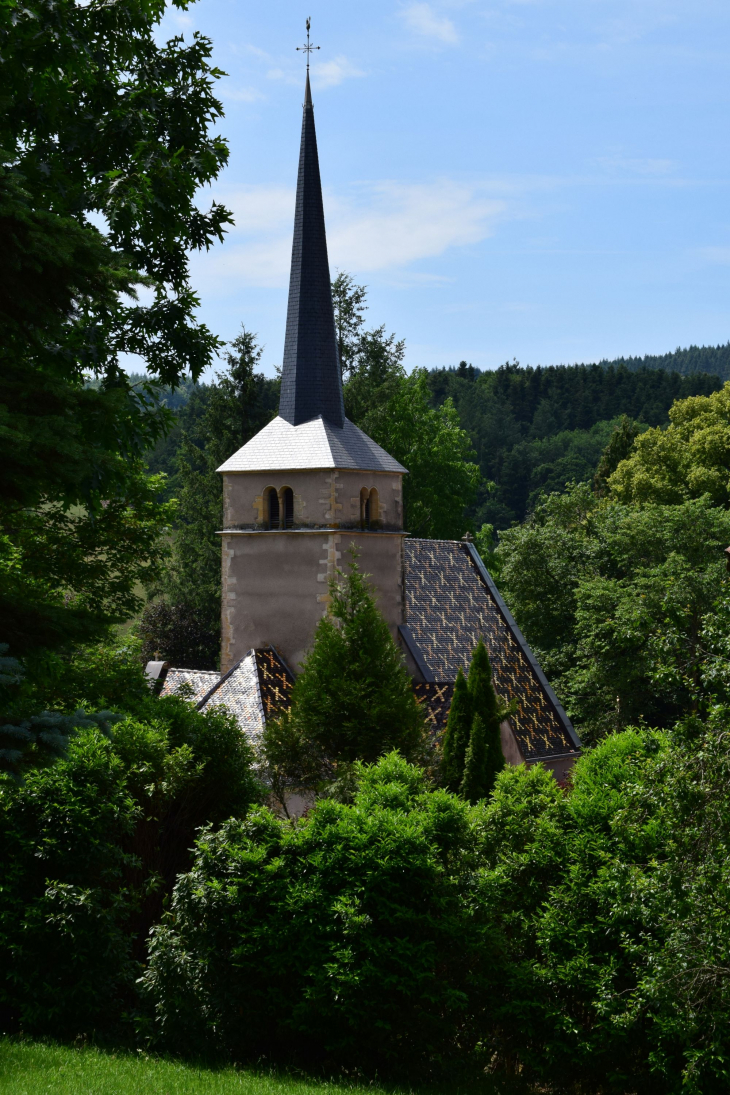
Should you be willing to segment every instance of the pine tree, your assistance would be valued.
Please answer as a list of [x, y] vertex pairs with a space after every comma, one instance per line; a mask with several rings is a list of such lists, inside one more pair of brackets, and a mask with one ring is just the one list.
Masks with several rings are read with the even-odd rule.
[[488, 796], [494, 781], [494, 777], [490, 770], [484, 719], [477, 712], [473, 719], [468, 747], [466, 751], [463, 776], [459, 791], [462, 797], [473, 805], [480, 800]]
[[292, 717], [304, 739], [333, 762], [374, 761], [386, 752], [397, 749], [408, 759], [419, 759], [424, 749], [424, 721], [400, 652], [376, 603], [365, 577], [358, 568], [356, 551], [352, 548], [349, 572], [330, 586], [331, 601], [329, 611], [318, 624], [313, 644], [292, 692]]
[[[498, 772], [504, 767], [505, 761], [501, 745], [500, 725], [508, 712], [508, 708], [499, 700], [494, 689], [490, 662], [484, 641], [480, 639], [474, 651], [469, 671], [468, 686], [474, 717], [478, 716], [483, 725], [484, 746], [484, 773], [477, 781], [482, 788], [486, 788], [485, 794], [491, 790]], [[474, 731], [472, 723], [472, 736]]]
[[473, 717], [472, 699], [461, 667], [459, 666], [442, 746], [442, 778], [446, 788], [458, 793], [463, 778], [465, 758], [469, 742]]

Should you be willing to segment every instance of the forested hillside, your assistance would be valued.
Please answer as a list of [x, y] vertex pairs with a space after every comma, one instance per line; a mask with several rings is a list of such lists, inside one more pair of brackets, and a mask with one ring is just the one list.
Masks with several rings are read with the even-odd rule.
[[730, 342], [724, 345], [712, 346], [690, 346], [684, 349], [679, 347], [673, 352], [660, 355], [647, 355], [641, 358], [637, 357], [620, 358], [612, 361], [601, 360], [600, 365], [604, 367], [625, 365], [629, 370], [635, 371], [641, 369], [663, 369], [677, 372], [686, 375], [705, 372], [715, 375], [724, 380], [730, 379]]
[[618, 416], [625, 415], [646, 426], [665, 426], [672, 401], [694, 394], [707, 394], [721, 387], [720, 379], [703, 373], [685, 377], [675, 372], [644, 368], [633, 372], [625, 365], [614, 366], [584, 365], [537, 368], [508, 364], [493, 372], [482, 373], [463, 362], [455, 369], [433, 370], [428, 378], [435, 403], [440, 404], [450, 397], [454, 402], [461, 423], [471, 438], [483, 478], [480, 497], [473, 514], [477, 528], [485, 521], [503, 529], [522, 519], [543, 491], [563, 490], [570, 480], [585, 481], [591, 479]]

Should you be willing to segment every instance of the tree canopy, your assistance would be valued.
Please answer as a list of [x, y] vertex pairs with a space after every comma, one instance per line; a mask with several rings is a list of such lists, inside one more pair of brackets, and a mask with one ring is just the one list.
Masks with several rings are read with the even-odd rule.
[[722, 389], [706, 396], [700, 395], [678, 400], [669, 411], [670, 424], [667, 429], [653, 428], [638, 436], [631, 450], [608, 479], [611, 493], [623, 502], [653, 502], [673, 504], [706, 495], [716, 504], [726, 506], [730, 503], [730, 381]]
[[[162, 485], [145, 477], [141, 456], [170, 424], [169, 414], [155, 395], [155, 382], [177, 385], [187, 371], [196, 378], [210, 361], [219, 341], [193, 316], [198, 302], [189, 284], [188, 254], [220, 239], [231, 214], [215, 202], [206, 213], [194, 204], [197, 189], [215, 178], [228, 157], [225, 140], [209, 131], [223, 111], [212, 90], [220, 73], [209, 64], [212, 43], [201, 35], [158, 43], [156, 36], [165, 3], [124, 0], [119, 4], [9, 0], [0, 25], [2, 116], [0, 123], [0, 231], [4, 254], [0, 311], [0, 455], [5, 471], [0, 492], [0, 521], [4, 582], [0, 610], [5, 624], [26, 617], [6, 635], [18, 650], [30, 640], [52, 646], [139, 610], [139, 583], [156, 578], [156, 550], [171, 515], [152, 504]], [[114, 595], [103, 596], [90, 588], [94, 568], [107, 556]], [[131, 353], [148, 369], [149, 379], [134, 388], [120, 362]], [[145, 303], [135, 298], [144, 287]]]

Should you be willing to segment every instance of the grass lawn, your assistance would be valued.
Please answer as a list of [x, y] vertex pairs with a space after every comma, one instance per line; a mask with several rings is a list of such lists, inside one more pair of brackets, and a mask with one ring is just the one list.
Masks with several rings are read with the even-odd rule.
[[[358, 1090], [346, 1085], [229, 1069], [207, 1070], [170, 1061], [119, 1053], [105, 1053], [92, 1048], [77, 1050], [61, 1046], [4, 1039], [0, 1041], [0, 1095], [342, 1095]], [[384, 1089], [368, 1085], [366, 1095], [385, 1095]]]

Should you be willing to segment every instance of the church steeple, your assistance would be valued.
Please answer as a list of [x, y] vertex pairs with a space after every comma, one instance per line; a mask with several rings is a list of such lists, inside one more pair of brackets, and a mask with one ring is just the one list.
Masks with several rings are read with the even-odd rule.
[[343, 428], [345, 420], [341, 376], [335, 328], [315, 127], [308, 68], [307, 70], [296, 200], [293, 243], [279, 416], [296, 426], [320, 416], [332, 426]]

